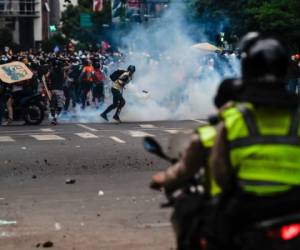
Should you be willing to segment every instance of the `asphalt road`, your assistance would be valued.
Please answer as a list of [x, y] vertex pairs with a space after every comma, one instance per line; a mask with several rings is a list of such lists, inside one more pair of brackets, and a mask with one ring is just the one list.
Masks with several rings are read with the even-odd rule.
[[[41, 126], [6, 126], [0, 127], [0, 249], [41, 249], [46, 241], [52, 249], [105, 249], [139, 250], [144, 249], [174, 249], [174, 241], [171, 227], [169, 222], [170, 210], [159, 209], [159, 204], [164, 201], [163, 193], [151, 191], [147, 186], [153, 173], [167, 167], [168, 163], [157, 158], [145, 152], [142, 146], [142, 137], [147, 136], [154, 136], [166, 149], [171, 135], [180, 132], [184, 132], [197, 127], [201, 121], [193, 121], [175, 121], [115, 124], [107, 123], [82, 124], [78, 123], [53, 126], [45, 123]], [[65, 183], [67, 179], [71, 180], [70, 184]]]

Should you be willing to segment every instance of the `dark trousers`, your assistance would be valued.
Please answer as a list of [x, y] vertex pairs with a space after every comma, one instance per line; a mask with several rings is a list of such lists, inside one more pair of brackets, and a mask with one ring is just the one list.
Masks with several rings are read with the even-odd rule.
[[103, 101], [104, 97], [104, 92], [103, 83], [99, 83], [101, 84], [96, 84], [93, 88], [93, 92], [92, 90], [93, 95], [93, 99], [97, 99], [96, 98], [100, 101]]
[[86, 104], [87, 94], [92, 90], [93, 84], [94, 83], [90, 82], [83, 81], [82, 90], [82, 108], [85, 108]]
[[0, 97], [0, 124], [1, 126], [3, 115], [4, 117], [4, 113], [6, 105], [5, 98]]
[[111, 91], [112, 91], [113, 99], [113, 104], [110, 105], [103, 113], [103, 114], [107, 114], [112, 111], [112, 110], [117, 108], [115, 115], [115, 116], [119, 116], [120, 113], [122, 108], [124, 107], [126, 102], [122, 95], [122, 94], [119, 90], [112, 88]]
[[75, 87], [76, 86], [72, 85], [68, 87], [64, 87], [64, 94], [66, 99], [65, 102], [64, 110], [67, 111], [69, 108], [70, 102], [72, 98], [72, 105], [74, 108], [76, 104], [76, 100]]

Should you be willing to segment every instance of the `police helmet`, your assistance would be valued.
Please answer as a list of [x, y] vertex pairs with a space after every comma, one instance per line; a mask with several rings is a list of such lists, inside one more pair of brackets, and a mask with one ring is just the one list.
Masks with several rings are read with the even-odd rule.
[[243, 37], [239, 43], [239, 45], [238, 46], [240, 51], [243, 55], [243, 53], [247, 53], [251, 47], [252, 46], [258, 41], [261, 37], [260, 33], [256, 32], [249, 32]]
[[100, 69], [101, 66], [99, 62], [95, 62], [94, 65], [95, 70], [96, 69]]
[[288, 54], [279, 41], [269, 38], [265, 39], [261, 39], [257, 41], [251, 46], [247, 52], [243, 54], [242, 59], [242, 77], [246, 80], [260, 80], [283, 81], [287, 73], [288, 65]]

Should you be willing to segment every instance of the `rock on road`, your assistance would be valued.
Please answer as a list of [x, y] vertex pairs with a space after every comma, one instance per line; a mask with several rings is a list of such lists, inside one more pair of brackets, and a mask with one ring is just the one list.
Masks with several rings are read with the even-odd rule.
[[201, 121], [194, 121], [177, 121], [113, 124], [64, 124], [56, 126], [45, 124], [41, 126], [9, 126], [0, 127], [0, 249], [11, 250], [20, 249], [24, 250], [42, 248], [47, 246], [53, 249], [85, 249], [90, 250], [97, 249], [106, 250], [175, 249], [174, 239], [169, 221], [170, 210], [161, 210], [158, 205], [165, 200], [163, 193], [152, 191], [147, 187], [152, 174], [167, 167], [167, 163], [145, 152], [142, 146], [142, 137], [147, 136], [154, 136], [165, 146], [171, 135], [178, 132], [196, 128]]

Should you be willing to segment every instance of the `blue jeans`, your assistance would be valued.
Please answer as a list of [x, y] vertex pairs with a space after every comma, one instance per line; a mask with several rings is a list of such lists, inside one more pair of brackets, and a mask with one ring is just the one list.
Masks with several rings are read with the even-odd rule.
[[297, 92], [298, 90], [299, 92], [298, 79], [290, 79], [288, 82], [288, 91], [293, 94], [296, 94]]

